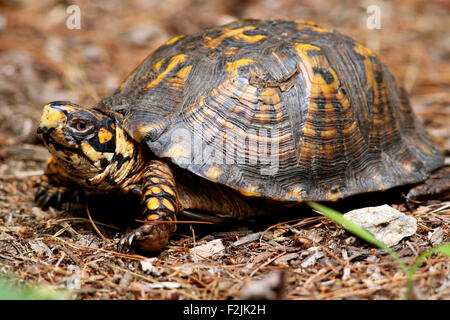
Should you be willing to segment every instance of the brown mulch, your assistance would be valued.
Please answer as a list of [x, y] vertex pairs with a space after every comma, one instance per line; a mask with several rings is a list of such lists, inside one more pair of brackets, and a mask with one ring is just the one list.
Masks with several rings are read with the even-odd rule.
[[[74, 1], [81, 9], [81, 30], [66, 29], [66, 1], [0, 1], [0, 273], [19, 279], [28, 286], [39, 284], [55, 289], [72, 289], [72, 299], [230, 299], [243, 297], [243, 288], [248, 288], [253, 280], [265, 279], [269, 274], [281, 274], [275, 297], [286, 299], [401, 299], [405, 298], [406, 278], [397, 262], [382, 250], [373, 247], [305, 207], [295, 216], [272, 217], [238, 223], [229, 220], [221, 224], [182, 224], [166, 249], [156, 254], [134, 252], [123, 254], [116, 251], [116, 243], [134, 217], [128, 205], [130, 199], [111, 199], [107, 209], [99, 199], [90, 199], [86, 204], [68, 205], [61, 210], [42, 211], [34, 202], [33, 182], [41, 174], [48, 156], [35, 132], [43, 104], [55, 100], [69, 100], [82, 105], [92, 105], [100, 98], [109, 95], [135, 66], [162, 43], [174, 35], [193, 32], [240, 18], [292, 18], [315, 21], [323, 27], [334, 28], [366, 44], [379, 55], [409, 92], [414, 109], [445, 154], [450, 165], [450, 35], [449, 6], [447, 1], [394, 1], [381, 5], [381, 30], [370, 30], [366, 28], [367, 1], [271, 1], [205, 1], [183, 0], [157, 1]], [[423, 251], [449, 241], [450, 201], [433, 200], [418, 204], [416, 208], [407, 210], [400, 192], [389, 204], [418, 219], [418, 230], [414, 235], [401, 241], [394, 249], [406, 264], [412, 263]], [[413, 298], [450, 300], [450, 260], [442, 255], [432, 255], [415, 272]], [[215, 243], [219, 246], [218, 252], [210, 256], [194, 255], [192, 248]], [[358, 207], [373, 205], [369, 198]]]

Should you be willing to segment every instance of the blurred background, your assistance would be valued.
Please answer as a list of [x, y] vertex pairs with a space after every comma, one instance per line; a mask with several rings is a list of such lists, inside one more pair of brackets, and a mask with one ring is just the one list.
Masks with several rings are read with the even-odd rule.
[[[55, 100], [67, 100], [84, 105], [94, 105], [100, 98], [110, 95], [127, 75], [151, 52], [171, 37], [196, 31], [244, 18], [283, 18], [315, 21], [319, 26], [337, 30], [363, 43], [375, 51], [410, 93], [414, 108], [442, 148], [449, 149], [450, 53], [450, 2], [446, 0], [379, 1], [375, 0], [354, 1], [292, 0], [136, 0], [122, 1], [116, 0], [100, 1], [14, 0], [0, 1], [0, 160], [5, 160], [12, 156], [19, 160], [29, 154], [23, 146], [39, 143], [35, 131], [43, 104]], [[0, 176], [7, 169], [0, 166]], [[379, 20], [373, 15], [379, 13]], [[37, 155], [37, 159], [46, 157]]]

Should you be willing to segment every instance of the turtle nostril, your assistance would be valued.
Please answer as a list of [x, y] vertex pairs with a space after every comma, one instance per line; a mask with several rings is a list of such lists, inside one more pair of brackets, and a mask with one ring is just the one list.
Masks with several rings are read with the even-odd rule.
[[38, 126], [37, 133], [40, 134], [44, 133], [49, 130], [48, 129], [46, 126], [40, 126], [39, 128]]

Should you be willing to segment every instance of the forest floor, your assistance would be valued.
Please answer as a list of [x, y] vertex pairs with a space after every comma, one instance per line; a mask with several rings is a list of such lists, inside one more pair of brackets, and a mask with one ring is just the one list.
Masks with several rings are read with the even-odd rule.
[[[409, 93], [414, 110], [446, 156], [446, 163], [450, 165], [450, 7], [447, 1], [396, 1], [380, 4], [381, 29], [367, 28], [367, 7], [372, 4], [367, 1], [284, 1], [197, 1], [191, 0], [139, 1], [75, 1], [81, 10], [81, 29], [70, 29], [65, 25], [68, 18], [66, 2], [53, 0], [39, 1], [0, 1], [0, 273], [19, 280], [26, 286], [38, 285], [53, 289], [70, 289], [70, 299], [234, 299], [262, 292], [270, 299], [405, 299], [406, 278], [399, 265], [391, 256], [352, 235], [339, 226], [305, 206], [294, 216], [274, 216], [241, 222], [232, 221], [219, 224], [180, 224], [177, 232], [163, 251], [153, 254], [138, 252], [118, 253], [115, 246], [134, 216], [128, 200], [114, 198], [103, 202], [93, 199], [81, 204], [44, 211], [35, 204], [33, 184], [42, 172], [49, 155], [35, 131], [44, 104], [56, 100], [67, 100], [82, 105], [93, 105], [101, 98], [108, 96], [145, 57], [171, 37], [196, 31], [242, 18], [286, 18], [316, 21], [322, 27], [336, 29], [360, 41], [376, 52]], [[450, 202], [435, 199], [417, 204], [412, 210], [406, 207], [401, 191], [389, 197], [375, 194], [350, 204], [349, 208], [367, 207], [386, 203], [415, 218], [419, 224], [416, 233], [404, 239], [393, 248], [407, 266], [423, 252], [449, 240]], [[450, 259], [438, 254], [425, 259], [415, 273], [413, 297], [417, 299], [450, 299]], [[192, 249], [204, 245], [218, 247], [217, 253], [200, 257]]]

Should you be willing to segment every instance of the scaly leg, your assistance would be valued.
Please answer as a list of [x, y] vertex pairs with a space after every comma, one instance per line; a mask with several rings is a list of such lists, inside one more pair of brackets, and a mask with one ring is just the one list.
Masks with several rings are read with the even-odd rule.
[[[446, 200], [450, 199], [450, 166], [443, 166], [432, 173], [430, 177], [425, 181], [421, 184], [413, 188], [408, 192], [407, 196], [407, 200], [426, 200], [431, 198], [438, 200]], [[413, 208], [412, 201], [407, 201], [408, 207]]]
[[40, 179], [33, 185], [37, 190], [35, 196], [35, 201], [46, 211], [50, 206], [59, 209], [61, 209], [63, 202], [79, 202], [82, 195], [79, 190], [74, 189], [62, 174], [54, 158], [50, 158], [47, 163], [47, 167]]
[[136, 247], [144, 251], [157, 251], [165, 247], [171, 234], [176, 231], [176, 215], [183, 210], [182, 206], [175, 187], [175, 178], [171, 169], [165, 162], [158, 160], [152, 160], [148, 167], [145, 177], [146, 177], [142, 187], [142, 195], [143, 215], [145, 222], [144, 224], [120, 240], [118, 247], [118, 251], [123, 251], [124, 248]]

